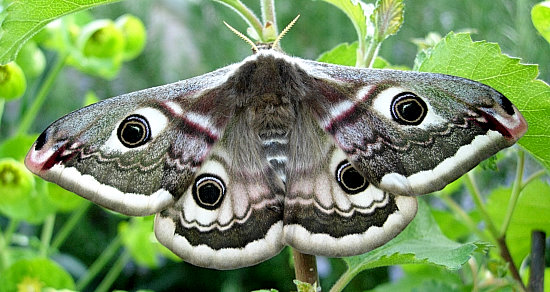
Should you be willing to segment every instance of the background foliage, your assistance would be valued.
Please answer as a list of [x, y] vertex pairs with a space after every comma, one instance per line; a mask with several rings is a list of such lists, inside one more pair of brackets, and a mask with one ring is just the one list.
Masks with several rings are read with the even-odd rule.
[[[91, 76], [71, 67], [64, 68], [40, 111], [40, 117], [33, 123], [29, 132], [38, 133], [57, 118], [87, 103], [85, 98], [91, 90], [101, 99], [198, 75], [237, 61], [250, 54], [250, 48], [222, 25], [223, 19], [241, 31], [246, 31], [246, 24], [232, 11], [213, 1], [140, 0], [125, 1], [89, 10], [94, 18], [115, 19], [126, 12], [136, 15], [146, 24], [148, 40], [144, 52], [134, 60], [122, 64], [120, 74], [108, 79]], [[254, 267], [224, 272], [198, 268], [175, 260], [165, 250], [143, 239], [151, 235], [152, 223], [150, 218], [128, 218], [114, 215], [98, 207], [76, 199], [61, 200], [74, 206], [56, 206], [61, 210], [76, 210], [84, 217], [56, 250], [46, 253], [62, 267], [58, 282], [67, 283], [67, 270], [74, 279], [81, 279], [103, 255], [107, 264], [86, 287], [90, 292], [107, 276], [112, 267], [119, 268], [121, 273], [112, 286], [124, 290], [151, 289], [158, 291], [200, 289], [204, 291], [236, 291], [275, 287], [282, 291], [295, 290], [290, 252], [286, 250], [273, 259]], [[419, 43], [429, 43], [428, 35], [433, 32], [443, 36], [450, 31], [470, 31], [475, 40], [485, 40], [498, 43], [504, 53], [521, 58], [523, 62], [541, 64], [539, 78], [550, 81], [550, 45], [536, 31], [531, 22], [531, 7], [538, 2], [530, 0], [465, 1], [428, 0], [424, 1], [405, 1], [405, 21], [398, 34], [385, 40], [379, 54], [393, 65], [413, 67]], [[484, 217], [463, 186], [455, 190], [448, 189], [437, 196], [426, 197], [432, 209], [423, 204], [428, 217], [422, 217], [429, 223], [430, 213], [434, 216], [442, 233], [452, 240], [466, 243], [462, 248], [479, 251], [461, 270], [451, 271], [437, 266], [421, 265], [376, 268], [360, 273], [360, 268], [346, 288], [350, 291], [373, 289], [387, 289], [408, 291], [413, 288], [424, 290], [441, 289], [458, 291], [499, 287], [513, 289], [503, 262], [495, 253], [486, 255], [487, 246], [476, 241], [488, 242], [495, 245], [482, 227], [479, 234], [471, 234]], [[295, 0], [276, 2], [277, 19], [280, 27], [291, 21], [297, 14], [301, 14], [300, 20], [284, 38], [282, 44], [287, 53], [312, 60], [341, 43], [356, 41], [356, 35], [351, 22], [341, 11], [323, 1]], [[519, 267], [528, 264], [529, 234], [524, 226], [550, 226], [547, 216], [537, 217], [532, 214], [547, 214], [550, 190], [546, 181], [538, 181], [527, 187], [519, 201], [507, 234], [512, 256]], [[489, 213], [500, 227], [505, 216], [514, 176], [515, 156], [512, 149], [499, 156], [498, 172], [480, 168], [475, 174]], [[2, 142], [13, 135], [22, 113], [27, 110], [38, 89], [41, 76], [30, 80], [25, 96], [19, 101], [6, 103], [0, 130], [0, 138]], [[35, 222], [21, 222], [14, 232], [13, 241], [22, 259], [28, 256], [28, 246], [41, 252], [40, 236], [46, 219], [37, 212]], [[369, 268], [357, 263], [358, 258], [345, 260], [318, 258], [322, 287], [331, 287], [345, 271], [347, 266]], [[12, 145], [1, 144], [0, 154], [22, 157], [32, 141], [11, 141]], [[52, 224], [54, 234], [61, 233], [65, 223], [75, 218], [75, 214], [60, 211]], [[7, 231], [13, 222], [7, 218], [18, 215], [5, 213], [0, 218], [0, 229]], [[527, 157], [526, 176], [540, 169], [536, 162]], [[50, 70], [57, 54], [46, 49], [46, 61]], [[391, 244], [379, 256], [391, 263]], [[467, 213], [465, 218], [458, 215], [449, 198]], [[242, 1], [255, 11], [259, 11], [259, 1]], [[45, 265], [39, 261], [15, 267], [20, 270], [33, 265]], [[45, 204], [35, 200], [24, 204]], [[0, 291], [8, 291], [12, 288], [0, 286]], [[11, 278], [23, 273], [16, 270]], [[38, 185], [44, 188], [56, 188], [49, 185]], [[126, 246], [123, 251], [112, 247]], [[113, 253], [115, 260], [106, 253]]]

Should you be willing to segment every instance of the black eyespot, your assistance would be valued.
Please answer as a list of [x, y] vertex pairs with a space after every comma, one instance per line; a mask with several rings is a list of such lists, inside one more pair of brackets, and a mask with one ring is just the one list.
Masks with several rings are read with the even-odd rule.
[[118, 128], [117, 133], [119, 139], [121, 143], [125, 146], [129, 148], [134, 148], [142, 145], [149, 141], [151, 137], [150, 127], [148, 122], [143, 116], [139, 115], [130, 115], [122, 121]]
[[426, 115], [428, 109], [426, 103], [419, 97], [415, 94], [410, 92], [404, 92], [395, 96], [392, 101], [391, 106], [391, 114], [393, 119], [399, 123], [405, 125], [418, 125], [422, 122]]
[[338, 166], [335, 174], [337, 182], [344, 191], [349, 194], [357, 194], [363, 191], [367, 188], [369, 184], [367, 180], [352, 166], [350, 162], [346, 161], [342, 161]]
[[195, 201], [200, 207], [210, 210], [214, 210], [218, 208], [221, 204], [225, 195], [225, 185], [220, 177], [210, 174], [201, 174], [196, 178], [192, 188], [192, 194]]

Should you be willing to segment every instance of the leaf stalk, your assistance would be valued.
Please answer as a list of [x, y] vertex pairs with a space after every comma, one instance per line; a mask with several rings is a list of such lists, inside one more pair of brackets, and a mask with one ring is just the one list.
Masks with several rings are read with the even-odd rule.
[[115, 255], [118, 250], [122, 247], [122, 242], [121, 237], [117, 235], [114, 239], [101, 254], [97, 259], [90, 267], [88, 270], [88, 273], [78, 280], [76, 284], [76, 291], [82, 291], [99, 273]]
[[65, 66], [68, 55], [69, 54], [65, 54], [58, 56], [56, 62], [50, 70], [47, 75], [45, 79], [41, 85], [37, 95], [30, 107], [25, 113], [18, 128], [16, 136], [19, 135], [23, 135], [28, 132], [28, 131], [45, 101], [57, 77], [61, 71], [61, 69]]
[[524, 170], [525, 159], [525, 155], [523, 151], [519, 150], [518, 153], [517, 160], [516, 175], [512, 190], [511, 196], [508, 204], [507, 211], [502, 224], [500, 232], [500, 236], [504, 236], [510, 224], [521, 190], [523, 184], [522, 182]]
[[260, 42], [266, 42], [265, 37], [263, 31], [263, 26], [261, 22], [251, 9], [246, 6], [239, 0], [214, 0], [225, 5], [231, 8], [238, 13], [249, 26], [249, 27], [253, 29], [260, 38]]

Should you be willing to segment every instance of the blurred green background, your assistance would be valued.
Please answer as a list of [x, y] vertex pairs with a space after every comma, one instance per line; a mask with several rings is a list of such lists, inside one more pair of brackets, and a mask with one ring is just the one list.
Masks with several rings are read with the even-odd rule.
[[[115, 18], [125, 13], [131, 13], [142, 19], [148, 30], [148, 42], [143, 55], [125, 65], [118, 77], [111, 81], [88, 76], [72, 68], [66, 68], [49, 97], [32, 131], [38, 133], [62, 115], [81, 107], [85, 93], [92, 89], [101, 99], [149, 87], [157, 86], [198, 75], [238, 61], [251, 54], [250, 47], [225, 27], [221, 21], [226, 21], [240, 31], [246, 31], [246, 25], [234, 12], [221, 4], [205, 0], [131, 0], [90, 10], [96, 18]], [[521, 58], [522, 62], [540, 64], [541, 79], [550, 81], [550, 46], [534, 29], [530, 19], [530, 9], [538, 0], [493, 0], [489, 1], [469, 0], [410, 0], [405, 2], [405, 22], [399, 33], [384, 42], [379, 54], [393, 64], [412, 67], [417, 48], [412, 39], [423, 38], [432, 31], [444, 36], [450, 31], [472, 31], [474, 40], [485, 40], [498, 43], [506, 54]], [[274, 288], [284, 291], [296, 289], [291, 280], [294, 276], [289, 251], [285, 250], [278, 257], [254, 267], [231, 271], [216, 271], [198, 268], [185, 263], [166, 260], [159, 269], [151, 270], [132, 264], [127, 266], [113, 287], [127, 290], [148, 289], [159, 291], [182, 291], [191, 290], [210, 291], [244, 291], [263, 288]], [[342, 12], [325, 2], [308, 0], [278, 0], [276, 4], [278, 24], [282, 28], [298, 14], [302, 16], [281, 43], [287, 54], [315, 60], [319, 54], [343, 42], [354, 42], [356, 35], [351, 23]], [[94, 261], [116, 234], [118, 221], [123, 220], [94, 205], [87, 214], [86, 219], [61, 248], [62, 255], [57, 258], [70, 271], [77, 273]], [[390, 279], [386, 268], [360, 274], [348, 287], [347, 291], [363, 290]], [[343, 271], [343, 261], [320, 258], [321, 284], [329, 288]], [[24, 102], [8, 104], [0, 137], [4, 139], [15, 121], [16, 112], [22, 110]], [[242, 1], [259, 14], [259, 1]], [[36, 95], [36, 85], [31, 83], [25, 97]], [[39, 233], [39, 226], [25, 225], [29, 233]], [[50, 53], [47, 60], [56, 57]]]

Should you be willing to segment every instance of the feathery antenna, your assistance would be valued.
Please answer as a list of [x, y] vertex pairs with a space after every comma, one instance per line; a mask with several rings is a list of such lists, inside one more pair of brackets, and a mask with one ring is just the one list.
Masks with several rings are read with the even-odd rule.
[[280, 48], [279, 45], [280, 41], [282, 38], [291, 28], [297, 21], [300, 16], [301, 15], [297, 15], [284, 29], [278, 36], [275, 40], [272, 45], [273, 48]]
[[255, 43], [243, 34], [228, 24], [227, 22], [223, 21], [224, 24], [234, 33], [242, 39], [251, 45], [254, 52], [255, 53], [257, 53], [259, 50]]
[[[282, 38], [291, 28], [297, 21], [300, 16], [301, 15], [297, 15], [285, 28], [270, 45], [261, 44], [262, 49], [268, 47], [266, 48], [280, 49], [280, 41]], [[257, 53], [259, 50], [258, 46], [255, 43], [242, 33], [237, 30], [228, 24], [227, 22], [223, 21], [224, 24], [234, 33], [249, 44], [250, 44], [254, 53]]]

